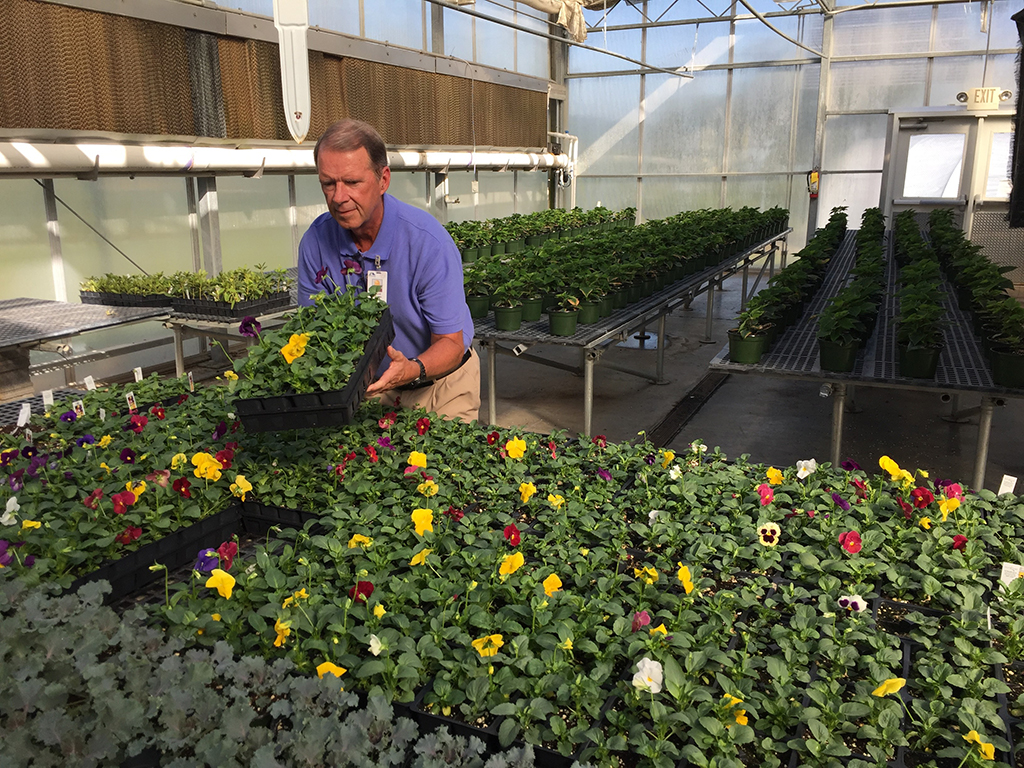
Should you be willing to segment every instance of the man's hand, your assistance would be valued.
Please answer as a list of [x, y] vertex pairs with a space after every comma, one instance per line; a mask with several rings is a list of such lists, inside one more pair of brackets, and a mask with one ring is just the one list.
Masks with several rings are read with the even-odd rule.
[[410, 360], [400, 351], [390, 346], [386, 350], [391, 363], [380, 379], [370, 384], [367, 389], [367, 394], [372, 395], [389, 390], [408, 383], [416, 379], [419, 375], [419, 366]]

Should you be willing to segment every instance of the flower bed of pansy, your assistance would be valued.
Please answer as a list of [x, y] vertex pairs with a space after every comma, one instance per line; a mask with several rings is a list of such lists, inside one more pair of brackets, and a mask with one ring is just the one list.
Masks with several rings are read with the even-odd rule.
[[1000, 587], [1000, 563], [1020, 563], [1017, 544], [1024, 529], [1024, 498], [970, 490], [883, 457], [870, 467], [820, 465], [811, 459], [783, 469], [727, 458], [698, 443], [679, 456], [639, 439], [629, 444], [445, 422], [425, 413], [363, 405], [360, 421], [343, 429], [251, 435], [234, 426], [231, 381], [188, 394], [180, 382], [133, 384], [137, 401], [154, 406], [126, 415], [123, 387], [85, 395], [85, 417], [62, 405], [31, 424], [37, 444], [3, 435], [0, 576], [63, 583], [241, 500], [316, 514], [304, 529], [282, 529], [256, 541], [208, 541], [183, 579], [169, 572], [146, 606], [149, 622], [179, 643], [292, 662], [299, 675], [340, 681], [347, 691], [402, 703], [422, 722], [437, 717], [494, 734], [496, 749], [522, 739], [546, 755], [620, 766], [944, 765], [1005, 763], [1021, 737], [1015, 717], [1023, 703], [1021, 581]]

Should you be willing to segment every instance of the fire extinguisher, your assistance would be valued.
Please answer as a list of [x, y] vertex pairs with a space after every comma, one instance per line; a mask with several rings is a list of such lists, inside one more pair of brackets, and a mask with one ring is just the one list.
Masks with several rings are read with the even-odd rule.
[[813, 200], [818, 198], [820, 174], [818, 169], [813, 169], [807, 173], [807, 187], [810, 199]]

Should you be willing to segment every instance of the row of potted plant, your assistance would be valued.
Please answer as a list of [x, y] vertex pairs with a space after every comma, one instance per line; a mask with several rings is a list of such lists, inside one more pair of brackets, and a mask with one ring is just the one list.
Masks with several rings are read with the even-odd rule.
[[737, 327], [728, 331], [730, 362], [755, 365], [784, 330], [799, 321], [804, 312], [804, 307], [820, 286], [829, 262], [845, 236], [847, 220], [844, 206], [831, 210], [829, 221], [795, 256], [793, 261], [769, 280], [768, 285], [749, 301], [746, 307], [737, 317]]
[[885, 293], [884, 216], [877, 207], [864, 211], [861, 227], [856, 236], [856, 261], [849, 273], [849, 282], [830, 299], [818, 317], [819, 364], [822, 370], [838, 372], [850, 372], [854, 369], [858, 352], [873, 332], [880, 302]]
[[[825, 765], [845, 757], [879, 760], [901, 748], [969, 759], [983, 747], [960, 738], [974, 730], [980, 742], [1004, 749], [984, 698], [997, 687], [988, 660], [951, 649], [992, 639], [1019, 644], [1013, 629], [976, 622], [995, 587], [999, 558], [1020, 562], [1014, 541], [1024, 530], [1022, 500], [932, 480], [883, 456], [877, 473], [804, 461], [785, 469], [733, 461], [696, 443], [680, 456], [640, 440], [633, 444], [495, 430], [367, 404], [358, 423], [337, 430], [254, 435], [237, 430], [230, 468], [208, 448], [217, 415], [229, 422], [230, 400], [221, 399], [221, 412], [127, 423], [144, 462], [166, 467], [168, 486], [190, 477], [192, 492], [223, 505], [235, 497], [320, 513], [317, 522], [258, 541], [211, 541], [197, 549], [194, 567], [157, 591], [150, 615], [185, 647], [207, 648], [288, 659], [308, 678], [339, 676], [346, 689], [408, 702], [423, 717], [451, 718], [507, 744], [519, 738], [563, 754], [615, 765], [628, 754], [644, 765], [697, 763], [777, 765], [794, 749], [804, 764]], [[8, 513], [3, 577], [55, 578], [57, 558], [84, 548], [136, 508], [152, 508], [144, 536], [159, 536], [161, 515], [174, 516], [155, 476], [127, 510], [89, 504], [91, 480], [139, 489], [132, 465], [114, 462], [109, 442], [87, 478], [63, 451], [95, 427], [53, 414], [33, 425], [50, 457], [31, 477], [24, 443], [5, 436]], [[910, 631], [932, 640], [933, 656], [914, 656], [914, 674], [905, 674], [902, 638], [878, 608], [884, 600], [918, 613]], [[174, 469], [175, 443], [191, 426], [199, 435], [187, 464]], [[916, 725], [933, 706], [932, 686], [947, 686], [942, 712]], [[219, 402], [213, 393], [175, 405], [182, 409]], [[33, 537], [54, 534], [60, 545], [38, 550]], [[911, 682], [903, 692], [891, 691], [900, 677]], [[908, 697], [909, 717], [893, 693]]]
[[615, 212], [601, 206], [585, 211], [577, 206], [570, 210], [556, 209], [547, 209], [529, 214], [513, 214], [507, 217], [489, 219], [484, 221], [450, 222], [444, 226], [455, 241], [465, 263], [471, 263], [480, 257], [518, 253], [528, 246], [537, 247], [550, 238], [575, 237], [584, 233], [632, 226], [635, 221], [636, 208], [628, 208]]
[[1013, 283], [1005, 276], [1014, 267], [997, 265], [986, 257], [980, 247], [970, 242], [960, 228], [955, 226], [952, 210], [937, 209], [929, 214], [929, 235], [932, 246], [947, 275], [955, 287], [958, 304], [962, 310], [970, 312], [975, 334], [982, 341], [982, 349], [988, 359], [994, 382], [998, 385], [1019, 388], [1024, 386], [1024, 307], [1007, 292], [1013, 288]]
[[943, 345], [946, 310], [940, 297], [945, 295], [941, 288], [942, 274], [934, 253], [923, 237], [914, 210], [908, 210], [897, 214], [894, 226], [894, 253], [900, 267], [898, 277], [897, 344], [900, 375], [915, 378], [934, 378]]
[[777, 207], [763, 212], [750, 208], [684, 212], [663, 220], [649, 222], [624, 231], [591, 234], [579, 238], [554, 240], [511, 257], [490, 256], [465, 267], [464, 281], [471, 312], [478, 319], [494, 309], [495, 325], [500, 330], [516, 331], [522, 322], [536, 322], [547, 309], [553, 335], [574, 335], [577, 323], [590, 324], [677, 281], [727, 259], [785, 229], [788, 212]]

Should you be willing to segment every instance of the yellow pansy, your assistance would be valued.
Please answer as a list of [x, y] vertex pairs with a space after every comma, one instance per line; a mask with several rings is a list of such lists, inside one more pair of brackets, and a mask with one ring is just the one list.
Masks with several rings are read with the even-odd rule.
[[517, 437], [508, 441], [505, 446], [506, 454], [511, 458], [516, 459], [520, 459], [524, 456], [526, 448], [526, 442], [522, 439]]
[[188, 457], [183, 453], [177, 453], [171, 460], [171, 470], [177, 470], [184, 466], [188, 463]]
[[294, 592], [292, 596], [285, 598], [282, 604], [282, 608], [286, 608], [295, 602], [302, 599], [308, 599], [309, 596], [304, 587], [298, 591]]
[[356, 533], [351, 537], [348, 543], [348, 548], [350, 549], [360, 547], [365, 549], [372, 545], [372, 539], [364, 535]]
[[557, 647], [563, 650], [568, 651], [573, 650], [573, 645], [572, 638], [567, 638], [564, 643], [560, 643]]
[[411, 519], [415, 526], [415, 531], [418, 536], [423, 536], [426, 531], [433, 532], [432, 520], [433, 518], [433, 511], [429, 509], [417, 509], [412, 512]]
[[517, 570], [524, 564], [524, 556], [520, 551], [510, 555], [506, 555], [503, 559], [499, 569], [499, 573], [503, 579]]
[[547, 500], [551, 504], [553, 508], [557, 509], [561, 507], [565, 502], [564, 498], [560, 495], [556, 494], [549, 494]]
[[662, 452], [662, 467], [667, 468], [672, 462], [676, 458], [676, 454], [670, 450], [666, 450]]
[[970, 730], [968, 734], [962, 737], [966, 742], [978, 745], [981, 757], [985, 760], [990, 761], [994, 760], [994, 745], [990, 743], [982, 741], [979, 733], [975, 730]]
[[922, 517], [918, 522], [920, 526], [926, 530], [930, 530], [931, 526], [931, 519], [928, 517]]
[[660, 624], [660, 625], [649, 630], [649, 634], [653, 635], [660, 632], [663, 636], [667, 636], [667, 630], [664, 623]]
[[425, 497], [430, 497], [437, 494], [439, 487], [433, 480], [427, 480], [417, 486], [417, 491]]
[[882, 697], [895, 693], [902, 689], [906, 683], [906, 678], [892, 678], [886, 680], [877, 688], [872, 693], [873, 696]]
[[281, 348], [281, 353], [289, 364], [293, 362], [304, 354], [306, 346], [309, 340], [309, 334], [304, 333], [302, 334], [292, 334], [288, 343]]
[[727, 700], [727, 708], [730, 708], [738, 704], [742, 704], [743, 700], [727, 693], [722, 696]]
[[416, 553], [410, 561], [409, 565], [414, 566], [421, 565], [425, 564], [426, 558], [433, 551], [430, 549], [424, 549], [417, 553]]
[[942, 521], [946, 522], [949, 514], [957, 509], [960, 505], [959, 499], [955, 498], [950, 498], [946, 499], [942, 499], [939, 503], [939, 508], [942, 513]]
[[879, 464], [880, 468], [888, 472], [892, 480], [896, 480], [900, 477], [902, 470], [896, 462], [886, 455], [884, 455], [879, 460]]
[[561, 579], [555, 574], [551, 574], [543, 581], [542, 585], [547, 596], [550, 597], [556, 592], [561, 590], [563, 585]]
[[233, 381], [238, 381], [238, 375], [232, 370], [228, 370], [223, 373], [225, 379]]
[[37, 529], [41, 527], [41, 522], [25, 519], [22, 523], [22, 530], [31, 529]]
[[736, 711], [735, 716], [735, 720], [737, 724], [743, 725], [747, 725], [749, 721], [745, 710], [740, 709]]
[[322, 679], [325, 674], [332, 674], [339, 678], [347, 672], [347, 669], [336, 665], [330, 662], [324, 662], [316, 667], [318, 677]]
[[291, 633], [291, 622], [277, 619], [275, 623], [274, 629], [277, 634], [274, 644], [275, 647], [282, 647], [285, 643], [287, 638]]
[[215, 621], [220, 622], [222, 617], [219, 613], [214, 613], [212, 614], [211, 615], [211, 619]]
[[234, 577], [220, 568], [214, 568], [209, 578], [205, 584], [206, 587], [216, 589], [222, 597], [229, 600], [236, 582]]
[[424, 453], [416, 451], [412, 451], [409, 456], [407, 462], [410, 466], [416, 466], [425, 469], [427, 465], [427, 459]]
[[690, 569], [680, 562], [678, 563], [679, 569], [677, 573], [677, 578], [683, 587], [686, 594], [692, 593], [694, 586], [691, 578]]
[[472, 645], [482, 658], [493, 657], [504, 644], [502, 634], [493, 634], [472, 641]]
[[135, 501], [137, 501], [145, 491], [147, 486], [144, 480], [134, 485], [130, 480], [126, 484], [126, 490], [130, 492], [134, 495]]
[[107, 474], [110, 474], [112, 471], [110, 467], [104, 462], [101, 462], [100, 467], [106, 470]]
[[101, 448], [105, 448], [109, 446], [113, 440], [112, 435], [106, 434], [99, 440], [98, 444]]
[[375, 617], [379, 619], [383, 617], [386, 613], [385, 609], [382, 604], [377, 604], [373, 610]]
[[219, 461], [210, 454], [205, 452], [198, 452], [192, 456], [191, 462], [195, 467], [194, 474], [197, 478], [206, 479], [215, 482], [220, 479], [223, 466]]
[[659, 579], [659, 572], [653, 568], [644, 566], [643, 568], [634, 568], [634, 573], [636, 578], [643, 580], [646, 584], [650, 585]]
[[768, 480], [771, 485], [779, 485], [783, 483], [784, 477], [781, 471], [773, 467], [769, 467], [766, 474]]
[[519, 486], [519, 491], [521, 498], [523, 504], [527, 503], [531, 497], [535, 494], [537, 490], [533, 483], [525, 482]]
[[249, 481], [242, 475], [237, 475], [234, 483], [233, 483], [228, 487], [234, 495], [244, 501], [247, 493], [252, 491], [253, 487]]

